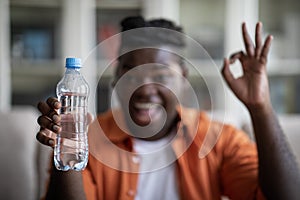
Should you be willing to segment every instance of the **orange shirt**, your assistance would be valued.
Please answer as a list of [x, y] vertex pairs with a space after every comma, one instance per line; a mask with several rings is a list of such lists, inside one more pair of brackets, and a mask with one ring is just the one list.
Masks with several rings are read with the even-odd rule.
[[[223, 195], [227, 196], [231, 199], [243, 200], [244, 199], [264, 199], [258, 185], [258, 162], [256, 146], [248, 137], [245, 133], [231, 126], [216, 122], [211, 122], [205, 113], [196, 111], [192, 109], [184, 109], [180, 114], [181, 119], [178, 125], [178, 131], [176, 136], [172, 141], [170, 148], [174, 153], [174, 161], [176, 162], [179, 193], [181, 199], [211, 200], [218, 199]], [[133, 142], [132, 137], [125, 133], [127, 130], [121, 130], [115, 121], [113, 113], [111, 111], [99, 116], [97, 121], [92, 124], [89, 129], [89, 141], [90, 155], [87, 168], [83, 172], [84, 189], [88, 200], [94, 200], [107, 199], [111, 200], [118, 199], [134, 199], [136, 192], [138, 180], [139, 163], [134, 161], [137, 160], [132, 148]]]

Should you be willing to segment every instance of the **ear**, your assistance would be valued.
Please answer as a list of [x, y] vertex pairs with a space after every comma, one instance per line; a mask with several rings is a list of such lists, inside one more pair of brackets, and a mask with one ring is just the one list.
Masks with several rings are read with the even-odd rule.
[[116, 65], [116, 68], [114, 74], [114, 76], [111, 82], [111, 87], [114, 88], [118, 80], [120, 75], [119, 76], [120, 72], [120, 62], [119, 59]]
[[110, 84], [112, 88], [114, 88], [117, 82], [117, 78], [115, 77], [114, 77], [111, 82]]
[[180, 66], [182, 70], [182, 75], [183, 85], [182, 85], [184, 90], [188, 88], [189, 87], [188, 72], [188, 68], [184, 62], [182, 61], [180, 65]]
[[187, 78], [188, 76], [188, 69], [185, 63], [182, 61], [180, 65], [182, 70], [182, 74], [184, 78]]

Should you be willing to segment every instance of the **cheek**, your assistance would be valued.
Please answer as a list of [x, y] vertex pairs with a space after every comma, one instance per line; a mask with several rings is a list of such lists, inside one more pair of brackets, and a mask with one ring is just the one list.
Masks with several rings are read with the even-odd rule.
[[176, 108], [180, 102], [179, 98], [170, 90], [169, 89], [165, 89], [165, 90], [161, 96], [163, 96], [164, 102], [165, 111], [167, 112], [167, 116], [171, 118], [168, 119], [173, 119], [177, 112]]
[[175, 81], [173, 81], [166, 86], [168, 87], [163, 87], [161, 90], [164, 95], [170, 99], [171, 99], [171, 98], [176, 100], [177, 101], [181, 101], [178, 99], [181, 99], [184, 88], [183, 82], [179, 80], [175, 79], [173, 80]]
[[177, 94], [172, 90], [168, 88], [162, 88], [159, 90], [160, 96], [164, 99], [165, 105], [168, 109], [169, 108], [173, 109], [175, 105], [176, 106], [177, 105], [179, 101], [178, 94]]
[[131, 95], [128, 91], [128, 90], [122, 87], [119, 87], [115, 88], [115, 90], [117, 99], [122, 106], [127, 106], [129, 102]]

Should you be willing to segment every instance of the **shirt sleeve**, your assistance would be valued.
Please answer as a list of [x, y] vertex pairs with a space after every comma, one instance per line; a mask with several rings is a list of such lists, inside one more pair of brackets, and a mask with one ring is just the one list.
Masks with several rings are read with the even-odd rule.
[[221, 171], [221, 177], [223, 193], [231, 199], [234, 200], [265, 199], [259, 187], [258, 174], [258, 160], [257, 149], [255, 143], [251, 141], [247, 135], [243, 132], [232, 127], [229, 127], [223, 134], [224, 138], [223, 149], [223, 155]]

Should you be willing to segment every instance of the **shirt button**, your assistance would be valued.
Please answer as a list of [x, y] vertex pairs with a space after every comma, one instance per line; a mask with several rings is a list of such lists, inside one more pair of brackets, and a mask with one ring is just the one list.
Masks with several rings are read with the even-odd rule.
[[135, 191], [131, 189], [129, 191], [128, 189], [127, 195], [130, 196], [134, 196], [135, 195]]
[[136, 164], [137, 164], [141, 161], [140, 160], [139, 156], [132, 156], [132, 162]]

